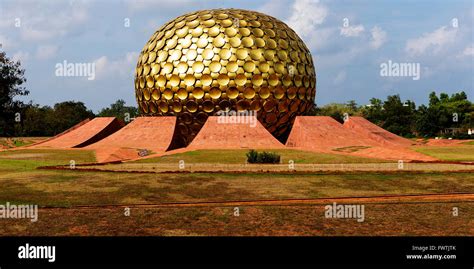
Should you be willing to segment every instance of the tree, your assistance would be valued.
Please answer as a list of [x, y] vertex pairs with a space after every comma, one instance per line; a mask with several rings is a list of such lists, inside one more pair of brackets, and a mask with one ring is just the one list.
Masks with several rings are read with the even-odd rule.
[[440, 136], [444, 130], [448, 130], [452, 128], [465, 129], [472, 128], [473, 126], [474, 104], [468, 100], [467, 94], [463, 91], [450, 95], [444, 93], [440, 93], [439, 99], [435, 92], [430, 93], [429, 100], [429, 107], [420, 107], [418, 111], [416, 126], [416, 130], [417, 132], [426, 136]]
[[24, 76], [25, 71], [21, 67], [21, 63], [18, 61], [14, 61], [9, 59], [4, 51], [0, 51], [0, 136], [14, 136], [15, 125], [21, 118], [20, 112], [23, 106], [22, 102], [14, 99], [18, 96], [26, 96], [30, 92], [21, 86], [26, 82], [26, 78]]
[[21, 126], [17, 131], [17, 136], [51, 136], [55, 134], [53, 128], [52, 124], [51, 119], [54, 119], [54, 109], [48, 106], [41, 107], [37, 104], [29, 104], [22, 110], [23, 120]]
[[86, 119], [95, 117], [94, 113], [85, 106], [83, 102], [65, 101], [54, 105], [54, 112], [47, 116], [52, 117], [47, 119], [51, 124], [53, 134], [57, 134], [62, 132], [70, 128], [76, 124]]
[[384, 121], [382, 125], [383, 128], [389, 131], [402, 136], [411, 136], [414, 128], [416, 107], [414, 102], [409, 101], [409, 100], [404, 103], [402, 103], [399, 95], [391, 95], [393, 96], [388, 96], [386, 100], [383, 105], [383, 115]]
[[126, 120], [127, 115], [126, 112], [130, 118], [135, 118], [138, 114], [138, 110], [136, 107], [130, 106], [125, 106], [126, 102], [124, 100], [120, 99], [115, 102], [115, 103], [110, 105], [110, 107], [102, 109], [98, 114], [98, 116], [107, 117], [115, 117], [125, 122], [129, 122], [130, 120], [131, 119]]
[[362, 115], [368, 120], [376, 124], [381, 125], [383, 121], [383, 101], [379, 99], [375, 98], [371, 98], [370, 100], [370, 104], [362, 108]]

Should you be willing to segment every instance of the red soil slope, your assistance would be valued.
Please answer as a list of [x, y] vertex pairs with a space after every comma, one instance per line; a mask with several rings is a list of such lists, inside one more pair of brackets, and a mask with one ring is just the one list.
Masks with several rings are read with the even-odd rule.
[[96, 153], [97, 162], [108, 162], [140, 158], [139, 154], [140, 150], [146, 150], [150, 153], [154, 153], [165, 152], [169, 146], [173, 136], [176, 122], [176, 117], [139, 117], [119, 131], [98, 142], [86, 147], [86, 149], [94, 149]]
[[271, 135], [255, 117], [247, 116], [238, 116], [226, 117], [226, 122], [220, 122], [219, 117], [217, 116], [210, 116], [207, 120], [201, 130], [186, 149], [194, 150], [197, 149], [241, 149], [245, 148], [252, 149], [265, 149], [282, 148], [285, 146]]
[[76, 125], [62, 133], [45, 141], [29, 146], [29, 148], [78, 148], [86, 146], [96, 142], [108, 136], [123, 127], [123, 123], [122, 123], [114, 117], [97, 117], [91, 120], [86, 120]]
[[399, 136], [392, 133], [376, 125], [362, 117], [351, 116], [343, 124], [344, 128], [352, 129], [354, 131], [370, 138], [374, 140], [379, 142], [384, 145], [390, 145], [408, 147], [412, 145], [416, 144], [416, 142], [410, 140]]
[[295, 120], [293, 127], [286, 144], [286, 147], [318, 152], [342, 154], [393, 160], [413, 160], [432, 161], [436, 159], [411, 150], [405, 147], [396, 146], [394, 143], [381, 142], [379, 138], [375, 139], [366, 131], [359, 132], [359, 128], [348, 128], [344, 126], [330, 117], [324, 116], [298, 116]]

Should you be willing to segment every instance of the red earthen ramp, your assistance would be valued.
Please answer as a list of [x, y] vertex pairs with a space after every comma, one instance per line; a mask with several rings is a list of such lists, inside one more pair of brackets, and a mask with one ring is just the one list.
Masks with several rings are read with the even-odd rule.
[[122, 129], [102, 140], [86, 147], [86, 149], [92, 149], [96, 151], [96, 158], [98, 162], [107, 162], [127, 160], [141, 158], [140, 152], [146, 150], [148, 154], [164, 152], [167, 150], [171, 142], [174, 132], [176, 121], [176, 117], [138, 117]]
[[289, 148], [318, 152], [351, 155], [365, 157], [395, 160], [411, 160], [432, 161], [436, 159], [411, 150], [405, 147], [384, 144], [378, 140], [373, 139], [365, 132], [358, 132], [357, 129], [346, 128], [340, 123], [328, 116], [297, 116], [288, 139], [286, 145]]
[[284, 146], [266, 130], [256, 117], [248, 116], [232, 116], [228, 117], [210, 116], [200, 131], [197, 135], [186, 149], [192, 150], [201, 149], [275, 149], [284, 148]]
[[289, 147], [307, 148], [325, 151], [331, 151], [338, 148], [358, 146], [362, 147], [369, 146], [376, 146], [380, 144], [375, 141], [361, 136], [350, 130], [343, 128], [343, 125], [332, 118], [328, 116], [298, 116], [296, 118], [286, 144]]
[[118, 120], [114, 117], [97, 117], [91, 120], [87, 119], [67, 130], [49, 139], [30, 146], [29, 148], [51, 148], [55, 149], [76, 148], [81, 148], [96, 142], [108, 136], [123, 127], [123, 123]]
[[388, 131], [382, 128], [362, 117], [351, 116], [343, 124], [344, 128], [350, 129], [354, 131], [370, 138], [374, 140], [379, 142], [384, 145], [390, 145], [408, 147], [416, 144], [416, 142], [410, 140], [399, 136]]

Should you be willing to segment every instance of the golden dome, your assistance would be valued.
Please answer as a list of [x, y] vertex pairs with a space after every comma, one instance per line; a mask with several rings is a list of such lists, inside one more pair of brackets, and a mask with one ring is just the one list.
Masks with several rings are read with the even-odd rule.
[[258, 12], [236, 9], [216, 9], [198, 11], [183, 15], [165, 24], [152, 35], [140, 54], [136, 70], [135, 88], [138, 105], [141, 114], [153, 116], [178, 116], [175, 147], [185, 146], [192, 140], [210, 115], [216, 115], [218, 111], [232, 110], [237, 111], [256, 111], [258, 119], [273, 135], [281, 140], [285, 140], [296, 116], [305, 114], [313, 106], [316, 88], [316, 77], [312, 57], [307, 47], [294, 31], [278, 19]]

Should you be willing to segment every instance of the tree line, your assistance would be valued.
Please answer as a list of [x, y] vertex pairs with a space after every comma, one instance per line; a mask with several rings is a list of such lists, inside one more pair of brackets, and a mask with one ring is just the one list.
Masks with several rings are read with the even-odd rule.
[[311, 115], [321, 115], [330, 116], [341, 122], [344, 122], [344, 115], [348, 115], [361, 116], [389, 131], [402, 136], [409, 137], [434, 137], [473, 138], [474, 136], [467, 133], [470, 128], [474, 132], [474, 104], [469, 100], [467, 94], [463, 91], [450, 95], [441, 92], [439, 96], [434, 92], [430, 92], [428, 105], [423, 104], [417, 107], [415, 103], [410, 100], [402, 101], [399, 95], [389, 95], [385, 101], [375, 98], [370, 99], [369, 105], [359, 105], [353, 100], [344, 104], [336, 103], [329, 104], [321, 107], [316, 106]]

